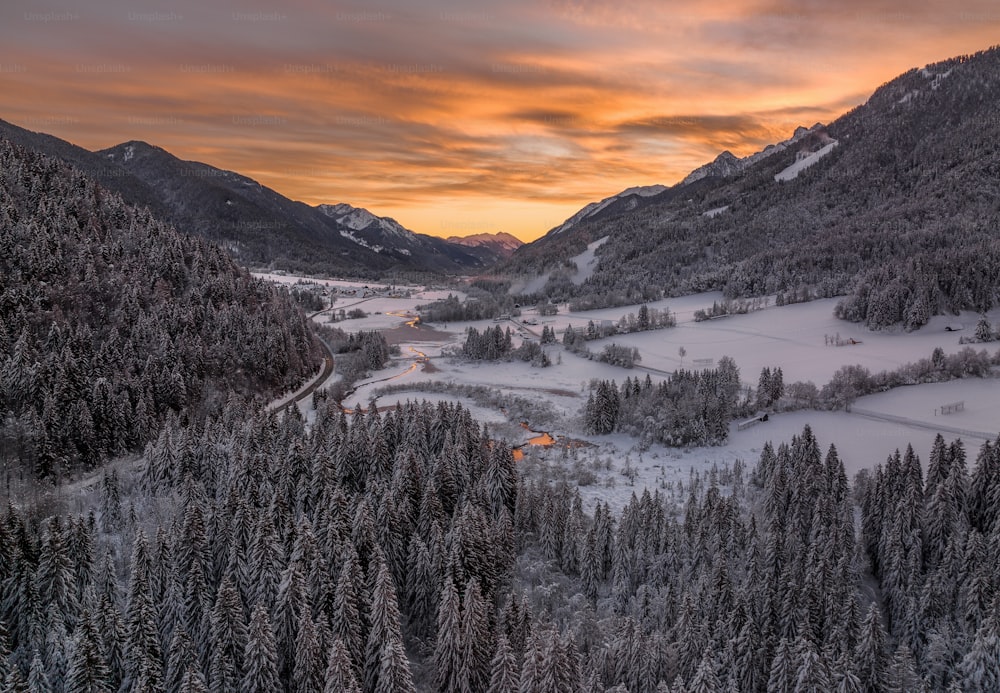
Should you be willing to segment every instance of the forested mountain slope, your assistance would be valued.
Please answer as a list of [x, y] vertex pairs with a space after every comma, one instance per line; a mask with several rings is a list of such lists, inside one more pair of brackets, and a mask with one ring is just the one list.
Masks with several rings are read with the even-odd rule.
[[286, 293], [255, 279], [218, 248], [196, 238], [180, 234], [55, 159], [38, 155], [0, 138], [0, 435], [7, 464], [31, 466], [39, 476], [54, 475], [69, 467], [93, 464], [107, 456], [142, 447], [170, 412], [184, 412], [196, 417], [217, 410], [230, 393], [269, 396], [302, 380], [318, 366], [320, 351], [302, 313]]
[[[393, 221], [347, 205], [313, 207], [290, 199], [248, 177], [199, 162], [182, 160], [161, 148], [139, 141], [126, 142], [95, 153], [49, 135], [29, 131], [0, 119], [0, 135], [36, 153], [52, 156], [74, 166], [109, 190], [119, 193], [127, 203], [149, 208], [156, 218], [167, 222], [183, 232], [202, 237], [220, 245], [242, 263], [306, 272], [316, 272], [358, 277], [457, 272], [482, 269], [498, 259], [436, 237], [410, 232]], [[346, 207], [371, 221], [358, 226], [356, 217], [344, 222], [328, 213], [328, 208]], [[382, 229], [391, 223], [401, 231], [397, 234], [385, 234]]]
[[[606, 303], [627, 301], [650, 291], [671, 295], [721, 288], [731, 297], [780, 292], [826, 296], [849, 294], [840, 311], [841, 317], [879, 327], [901, 322], [917, 328], [932, 314], [957, 308], [984, 310], [1000, 300], [1000, 245], [996, 240], [1000, 223], [1000, 122], [995, 115], [1000, 104], [1000, 48], [910, 71], [879, 88], [866, 103], [782, 151], [730, 176], [707, 176], [690, 185], [674, 186], [669, 200], [611, 218], [582, 223], [553, 238], [546, 237], [517, 251], [506, 268], [516, 272], [520, 262], [544, 254], [557, 263], [597, 238], [610, 237], [596, 252], [600, 262], [592, 276], [578, 288], [556, 278], [547, 290], [554, 295], [594, 295]], [[799, 159], [835, 143], [822, 157], [790, 178], [789, 168]]]

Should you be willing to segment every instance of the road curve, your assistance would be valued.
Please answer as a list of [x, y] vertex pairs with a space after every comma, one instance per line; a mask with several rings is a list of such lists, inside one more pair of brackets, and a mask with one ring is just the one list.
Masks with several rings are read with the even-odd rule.
[[319, 334], [315, 335], [322, 345], [326, 355], [324, 358], [324, 366], [322, 372], [305, 388], [288, 401], [274, 408], [273, 411], [280, 413], [292, 405], [311, 395], [316, 390], [325, 384], [334, 371], [334, 355], [331, 347]]

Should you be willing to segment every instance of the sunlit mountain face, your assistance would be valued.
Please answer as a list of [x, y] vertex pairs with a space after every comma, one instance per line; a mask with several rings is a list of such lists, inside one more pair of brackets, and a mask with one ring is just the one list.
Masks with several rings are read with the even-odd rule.
[[563, 221], [583, 205], [634, 185], [673, 184], [726, 149], [741, 157], [788, 138], [797, 126], [825, 122], [863, 101], [880, 83], [914, 66], [983, 48], [995, 42], [1000, 22], [995, 3], [986, 1], [848, 3], [640, 1], [625, 4], [583, 0], [488, 2], [276, 3], [207, 3], [181, 0], [164, 7], [112, 0], [77, 7], [13, 0], [0, 9], [0, 117], [33, 130], [49, 132], [96, 151], [129, 140], [147, 141], [180, 156], [245, 174], [291, 198], [313, 205], [346, 201], [394, 218], [416, 232], [448, 237], [505, 231], [528, 241]]

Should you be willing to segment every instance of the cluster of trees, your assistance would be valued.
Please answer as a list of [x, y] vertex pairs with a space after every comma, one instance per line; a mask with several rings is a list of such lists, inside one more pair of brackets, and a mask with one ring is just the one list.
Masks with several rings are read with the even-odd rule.
[[349, 333], [346, 342], [341, 342], [335, 349], [337, 354], [356, 353], [359, 359], [361, 368], [368, 370], [379, 370], [383, 368], [390, 358], [391, 350], [383, 334], [376, 330], [367, 331], [363, 330], [356, 333]]
[[863, 273], [849, 295], [837, 303], [836, 317], [855, 322], [862, 322], [873, 330], [899, 324], [910, 330], [922, 327], [932, 315], [947, 311], [970, 310], [985, 312], [1000, 302], [1000, 291], [995, 280], [1000, 268], [1000, 251], [991, 240], [960, 247], [949, 246], [934, 254], [920, 253], [918, 257], [900, 261], [898, 265], [888, 264]]
[[169, 413], [183, 410], [196, 417], [219, 409], [230, 391], [268, 396], [294, 386], [316, 368], [321, 350], [295, 301], [285, 291], [250, 276], [217, 247], [174, 231], [63, 165], [0, 140], [0, 442], [0, 453], [10, 468], [21, 467], [43, 477], [57, 476], [69, 468], [93, 465], [111, 455], [141, 448]]
[[509, 327], [504, 328], [500, 325], [488, 326], [481, 334], [474, 326], [469, 328], [462, 349], [462, 355], [466, 358], [472, 360], [484, 360], [493, 361], [514, 358], [531, 363], [540, 367], [546, 367], [551, 364], [540, 343], [525, 338], [520, 346], [515, 349], [512, 344], [512, 335]]
[[635, 364], [641, 360], [640, 354], [638, 348], [615, 344], [609, 344], [605, 346], [597, 357], [599, 361], [629, 369], [633, 368]]
[[782, 369], [779, 366], [772, 371], [769, 367], [764, 367], [761, 371], [758, 382], [756, 394], [756, 401], [757, 407], [762, 409], [770, 406], [782, 398], [784, 394], [784, 378]]
[[390, 357], [400, 355], [399, 345], [389, 345], [382, 333], [374, 330], [352, 333], [327, 325], [315, 326], [317, 334], [320, 335], [335, 355], [334, 364], [335, 371], [340, 377], [329, 387], [318, 391], [313, 395], [322, 398], [330, 398], [338, 403], [351, 392], [355, 383], [364, 378], [373, 370], [380, 370], [388, 364]]
[[673, 446], [722, 445], [728, 440], [729, 424], [737, 412], [740, 389], [739, 371], [731, 357], [722, 357], [716, 369], [700, 371], [678, 370], [662, 383], [654, 384], [648, 375], [644, 380], [627, 378], [620, 387], [613, 381], [595, 382], [583, 410], [584, 424], [589, 433], [600, 434], [621, 431], [640, 438], [644, 441]]
[[617, 334], [617, 328], [607, 320], [597, 325], [593, 320], [589, 320], [584, 330], [578, 330], [569, 324], [563, 333], [562, 343], [566, 349], [575, 353], [590, 354], [585, 342], [612, 336]]
[[310, 287], [302, 287], [293, 285], [289, 290], [292, 298], [301, 306], [304, 311], [311, 313], [323, 310], [328, 307], [327, 302], [319, 289]]
[[465, 341], [462, 348], [463, 356], [471, 360], [482, 360], [495, 361], [509, 356], [513, 348], [512, 343], [512, 335], [509, 327], [505, 328], [498, 324], [486, 327], [481, 334], [475, 327], [468, 328]]
[[622, 333], [629, 333], [667, 328], [676, 326], [676, 316], [668, 309], [651, 308], [643, 302], [636, 313], [629, 313], [621, 318], [617, 324], [617, 332]]
[[[698, 309], [693, 314], [693, 320], [699, 322], [722, 316], [738, 314], [745, 314], [767, 306], [770, 299], [765, 297], [756, 297], [748, 299], [735, 299], [727, 298], [720, 302], [715, 300], [709, 309]], [[784, 305], [785, 300], [782, 295], [782, 302], [777, 305]]]
[[[668, 309], [661, 310], [642, 304], [638, 310], [638, 314], [630, 313], [624, 316], [616, 323], [605, 321], [597, 323], [590, 319], [584, 329], [577, 329], [570, 325], [563, 331], [562, 343], [569, 351], [580, 354], [589, 355], [586, 342], [620, 334], [625, 334], [642, 331], [668, 328], [676, 325], [676, 316]], [[637, 350], [628, 351], [625, 347], [611, 345], [611, 350], [607, 346], [599, 357], [600, 360], [615, 363], [620, 356], [628, 360], [629, 355], [634, 356], [632, 363], [639, 360]], [[555, 340], [555, 330], [550, 330], [551, 340]], [[543, 341], [546, 336], [543, 328]]]
[[354, 308], [347, 310], [343, 308], [336, 312], [331, 311], [330, 316], [330, 322], [341, 321], [353, 319], [358, 319], [368, 317], [368, 314], [362, 308]]
[[490, 293], [482, 290], [476, 291], [470, 289], [465, 301], [452, 294], [433, 303], [417, 306], [421, 319], [426, 322], [449, 322], [491, 319], [505, 314], [515, 316], [521, 315], [519, 305], [512, 296], [504, 293]]
[[[1000, 442], [981, 446], [972, 474], [968, 472], [964, 446], [958, 439], [948, 445], [940, 434], [935, 439], [924, 476], [918, 455], [909, 447], [902, 456], [898, 451], [876, 470], [862, 490], [861, 540], [879, 583], [886, 610], [885, 621], [889, 636], [921, 664], [919, 673], [927, 690], [1000, 691], [1000, 583], [996, 569], [1000, 556]], [[884, 686], [892, 685], [885, 658], [872, 660], [873, 673], [882, 675], [876, 680]]]

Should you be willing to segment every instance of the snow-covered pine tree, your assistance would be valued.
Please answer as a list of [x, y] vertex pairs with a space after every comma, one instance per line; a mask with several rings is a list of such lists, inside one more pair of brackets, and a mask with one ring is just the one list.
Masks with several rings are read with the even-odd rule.
[[491, 663], [490, 679], [487, 693], [518, 693], [520, 673], [517, 667], [516, 659], [505, 634], [501, 632], [497, 639], [497, 647]]
[[276, 641], [266, 607], [259, 603], [253, 608], [244, 655], [245, 668], [239, 689], [247, 693], [265, 693], [281, 690], [281, 685], [278, 675], [278, 658]]
[[325, 687], [323, 693], [362, 693], [358, 684], [354, 672], [355, 668], [351, 661], [348, 650], [341, 638], [335, 637], [329, 654], [325, 677]]
[[[387, 565], [381, 553], [376, 551], [372, 567], [375, 571], [375, 578], [372, 590], [370, 622], [370, 629], [365, 649], [364, 680], [364, 690], [368, 693], [386, 690], [388, 685], [399, 685], [403, 691], [406, 687], [406, 682], [411, 681], [408, 663], [403, 647], [400, 626], [400, 616], [395, 587]], [[412, 682], [408, 685], [412, 688]]]
[[243, 660], [247, 645], [247, 629], [243, 613], [243, 607], [236, 589], [231, 579], [227, 575], [222, 581], [211, 617], [209, 686], [212, 693], [222, 693], [238, 689], [244, 674]]
[[293, 687], [297, 693], [321, 693], [324, 686], [324, 664], [312, 617], [308, 610], [301, 615], [296, 643], [296, 651], [293, 672]]
[[462, 646], [460, 676], [460, 686], [463, 693], [472, 693], [486, 689], [489, 683], [491, 655], [493, 650], [493, 641], [487, 603], [483, 598], [477, 578], [471, 578], [467, 584], [463, 596], [461, 632]]
[[85, 610], [82, 615], [74, 639], [73, 651], [66, 677], [66, 690], [83, 693], [112, 693], [108, 679], [107, 665], [102, 655], [98, 636], [95, 632], [89, 612]]
[[437, 616], [437, 634], [433, 655], [435, 683], [438, 690], [447, 693], [456, 693], [461, 691], [461, 682], [463, 661], [464, 641], [462, 630], [462, 620], [459, 597], [451, 576], [446, 576], [441, 591]]

